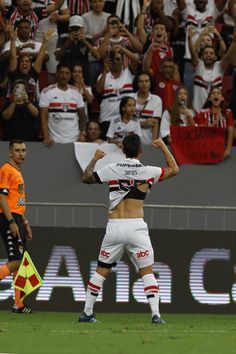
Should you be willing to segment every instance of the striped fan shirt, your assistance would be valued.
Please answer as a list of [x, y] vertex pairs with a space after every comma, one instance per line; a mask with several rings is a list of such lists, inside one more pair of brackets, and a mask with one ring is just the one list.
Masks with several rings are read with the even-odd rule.
[[58, 88], [56, 84], [45, 88], [41, 93], [39, 105], [42, 108], [48, 108], [48, 122], [49, 134], [53, 141], [57, 143], [68, 143], [73, 142], [78, 140], [79, 134], [78, 114], [77, 112], [78, 108], [84, 107], [84, 104], [82, 96], [74, 86], [68, 86], [68, 90], [64, 91]]
[[203, 106], [207, 99], [210, 91], [212, 87], [222, 87], [223, 81], [223, 76], [224, 72], [221, 66], [221, 62], [219, 61], [215, 62], [213, 69], [211, 70], [206, 69], [204, 62], [201, 60], [199, 60], [199, 63], [195, 69], [194, 81], [193, 92], [193, 105], [196, 110], [200, 110]]
[[100, 119], [99, 117], [100, 122], [109, 121], [113, 118], [116, 118], [120, 116], [119, 110], [119, 106], [121, 98], [125, 96], [129, 96], [133, 91], [133, 84], [132, 84], [134, 76], [129, 69], [126, 69], [121, 72], [121, 75], [117, 78], [113, 77], [111, 72], [107, 73], [104, 85], [104, 90], [102, 96], [102, 101], [100, 107]]

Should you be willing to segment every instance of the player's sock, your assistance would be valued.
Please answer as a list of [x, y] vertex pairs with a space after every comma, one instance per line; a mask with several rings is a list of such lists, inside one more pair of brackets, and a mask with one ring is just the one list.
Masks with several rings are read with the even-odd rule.
[[7, 265], [1, 265], [0, 268], [0, 280], [1, 280], [10, 275], [11, 274], [10, 270]]
[[84, 313], [89, 316], [93, 314], [93, 308], [100, 290], [101, 289], [106, 278], [95, 272], [88, 284], [87, 290], [86, 299], [84, 310]]
[[[21, 291], [18, 289], [14, 288], [14, 295], [15, 293], [14, 300], [14, 307], [16, 308], [20, 308], [24, 306], [23, 302], [20, 299]], [[18, 272], [16, 272], [14, 272], [13, 275], [14, 279], [17, 273]]]
[[155, 314], [156, 315], [159, 317], [160, 317], [159, 306], [159, 287], [153, 274], [147, 274], [142, 277], [142, 279], [145, 293], [149, 302], [152, 314], [152, 318]]

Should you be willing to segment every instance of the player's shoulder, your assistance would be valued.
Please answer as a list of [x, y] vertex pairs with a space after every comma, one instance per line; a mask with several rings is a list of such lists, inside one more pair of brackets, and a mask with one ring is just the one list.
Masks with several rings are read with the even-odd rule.
[[150, 94], [150, 101], [154, 102], [152, 103], [157, 103], [161, 102], [161, 99], [158, 95], [154, 94]]
[[4, 163], [0, 168], [0, 174], [4, 174], [3, 173], [5, 174], [12, 173], [12, 171], [18, 171], [8, 162]]
[[48, 94], [52, 92], [53, 92], [54, 89], [56, 89], [56, 85], [55, 84], [51, 84], [53, 85], [50, 85], [46, 87], [42, 90], [41, 94]]
[[72, 85], [68, 85], [69, 90], [73, 93], [78, 94], [76, 95], [81, 95], [78, 89], [77, 87], [76, 89], [76, 87]]

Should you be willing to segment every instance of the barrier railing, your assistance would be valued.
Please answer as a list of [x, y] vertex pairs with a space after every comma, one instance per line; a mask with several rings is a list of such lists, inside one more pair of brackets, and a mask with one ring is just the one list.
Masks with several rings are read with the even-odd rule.
[[[145, 216], [150, 228], [178, 229], [187, 229], [222, 230], [236, 230], [236, 219], [235, 217], [236, 207], [226, 206], [207, 206], [185, 205], [168, 205], [144, 204]], [[59, 210], [62, 208], [71, 209], [70, 213], [70, 217], [65, 224], [66, 227], [74, 227], [79, 226], [92, 227], [105, 226], [107, 218], [108, 208], [106, 204], [98, 203], [72, 203], [42, 202], [27, 202], [28, 215], [30, 214], [32, 226], [45, 226], [45, 218], [44, 215], [40, 215], [41, 208], [52, 208], [50, 220], [46, 225], [47, 226], [62, 226]], [[84, 214], [87, 218], [83, 218], [83, 214], [76, 217], [75, 212], [79, 208], [90, 209]], [[191, 212], [196, 211], [200, 212], [195, 217], [195, 225], [192, 219]], [[98, 213], [98, 209], [104, 210], [104, 214]], [[160, 211], [164, 211], [165, 214], [160, 216]], [[178, 219], [177, 227], [176, 224], [176, 219]], [[211, 213], [211, 218], [209, 218], [209, 213]], [[178, 212], [177, 218], [175, 214]]]

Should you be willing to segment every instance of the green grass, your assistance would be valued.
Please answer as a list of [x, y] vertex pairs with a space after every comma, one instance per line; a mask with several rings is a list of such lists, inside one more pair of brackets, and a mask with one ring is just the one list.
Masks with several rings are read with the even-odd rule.
[[31, 315], [19, 315], [6, 312], [0, 312], [0, 353], [31, 354], [81, 354], [143, 354], [147, 353], [176, 354], [236, 354], [236, 315], [167, 314], [162, 316], [168, 324], [158, 326], [150, 324], [150, 318], [148, 314], [98, 314], [97, 318], [102, 322], [93, 324], [78, 323], [78, 315], [73, 313], [60, 313], [44, 312]]

